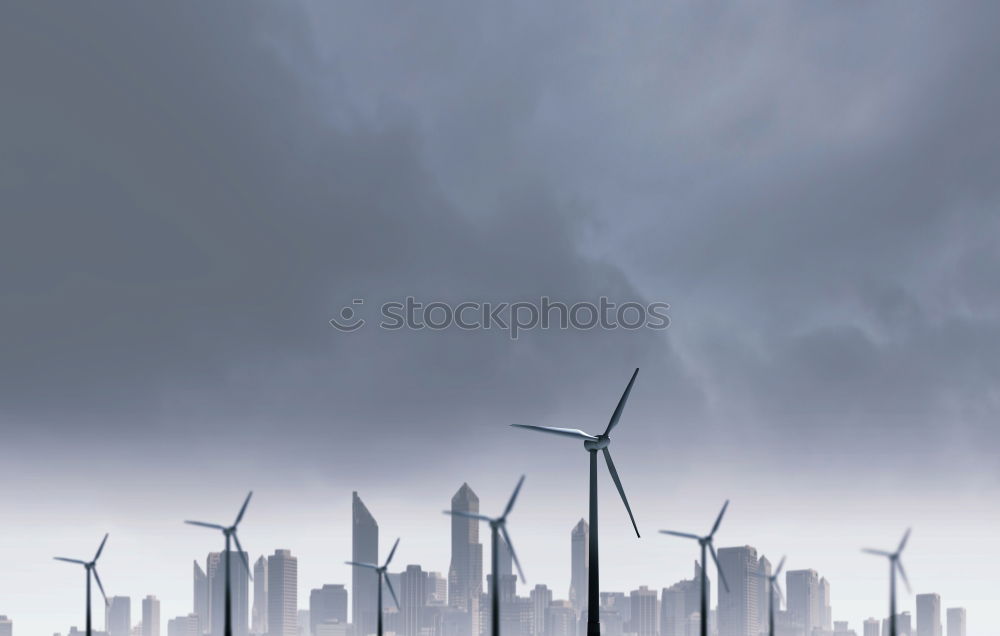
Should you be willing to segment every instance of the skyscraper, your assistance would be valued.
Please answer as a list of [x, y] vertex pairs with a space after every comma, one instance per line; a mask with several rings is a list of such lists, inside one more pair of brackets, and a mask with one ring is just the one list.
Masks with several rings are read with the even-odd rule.
[[[772, 571], [772, 566], [769, 560], [765, 557], [761, 556], [757, 563], [756, 588], [755, 593], [757, 600], [757, 616], [759, 633], [766, 633], [768, 629], [768, 607], [770, 588], [770, 582], [769, 578]], [[776, 609], [780, 609], [778, 599], [775, 599], [775, 605]]]
[[941, 600], [938, 594], [930, 593], [925, 594], [918, 594], [916, 597], [916, 622], [917, 636], [942, 636], [941, 615]]
[[317, 630], [317, 625], [325, 622], [336, 621], [342, 624], [347, 624], [347, 615], [348, 593], [343, 585], [325, 584], [321, 588], [311, 590], [309, 604], [311, 632], [315, 635]]
[[533, 636], [546, 636], [546, 619], [548, 611], [553, 599], [552, 591], [547, 586], [540, 584], [536, 584], [529, 594], [529, 596], [532, 606], [532, 628], [531, 632]]
[[658, 636], [659, 609], [656, 589], [651, 590], [646, 586], [640, 586], [637, 590], [633, 590], [630, 594], [630, 627], [627, 631], [638, 636]]
[[160, 636], [161, 623], [160, 614], [160, 602], [155, 596], [149, 595], [142, 600], [142, 636]]
[[818, 584], [819, 622], [819, 627], [825, 630], [830, 630], [832, 626], [832, 609], [830, 603], [830, 585], [826, 577], [821, 577]]
[[967, 618], [965, 608], [948, 608], [947, 613], [947, 636], [967, 636], [966, 632], [967, 628], [966, 620]]
[[106, 630], [109, 636], [131, 636], [131, 602], [129, 597], [121, 596], [114, 596], [109, 599], [106, 609]]
[[589, 543], [589, 526], [585, 520], [581, 518], [571, 531], [571, 583], [569, 593], [570, 604], [579, 612], [586, 608], [588, 595]]
[[755, 575], [758, 571], [759, 566], [756, 549], [750, 546], [719, 548], [718, 553], [719, 563], [729, 586], [728, 593], [723, 586], [719, 588], [718, 619], [719, 636], [758, 636], [760, 627], [759, 618], [759, 581]]
[[[352, 620], [355, 627], [355, 636], [368, 636], [376, 631], [378, 580], [377, 573], [367, 568], [352, 568]], [[371, 563], [379, 563], [378, 558], [379, 529], [375, 519], [355, 491], [352, 502], [352, 560], [356, 562]]]
[[786, 572], [786, 585], [788, 610], [792, 623], [797, 626], [798, 633], [810, 636], [814, 628], [820, 627], [820, 601], [819, 578], [817, 571], [811, 570], [795, 570]]
[[[229, 555], [230, 563], [230, 580], [232, 604], [232, 622], [233, 636], [249, 636], [249, 576], [239, 551], [231, 551]], [[214, 636], [224, 636], [225, 612], [225, 554], [221, 552], [209, 553], [206, 564], [209, 598], [209, 635]]]
[[251, 632], [259, 636], [267, 634], [268, 627], [267, 618], [268, 574], [267, 559], [262, 555], [255, 563], [253, 569], [253, 601], [251, 613]]
[[196, 615], [198, 623], [197, 628], [197, 634], [203, 634], [207, 632], [210, 624], [210, 614], [209, 591], [207, 577], [205, 572], [195, 559], [193, 566], [193, 613]]
[[[449, 606], [469, 612], [469, 632], [459, 636], [475, 636], [479, 627], [472, 627], [478, 624], [478, 601], [483, 589], [482, 546], [479, 540], [479, 524], [477, 520], [455, 516], [451, 516], [451, 560], [449, 570]], [[479, 500], [468, 484], [464, 483], [451, 500], [451, 511], [479, 514]]]
[[408, 565], [400, 577], [399, 594], [401, 626], [402, 636], [420, 636], [420, 631], [425, 625], [425, 611], [429, 594], [427, 573], [418, 565]]
[[566, 601], [553, 601], [549, 607], [546, 628], [546, 632], [547, 636], [576, 636], [577, 632], [576, 621], [577, 623], [577, 611]]
[[429, 597], [428, 603], [431, 605], [447, 605], [447, 578], [443, 576], [440, 572], [430, 572], [428, 575]]
[[863, 636], [880, 636], [879, 629], [880, 629], [880, 625], [878, 620], [874, 618], [869, 618], [864, 621], [863, 632]]
[[[661, 605], [660, 632], [661, 636], [687, 636], [688, 626], [693, 615], [700, 615], [700, 586], [701, 568], [697, 560], [694, 565], [694, 575], [692, 579], [680, 581], [669, 587], [662, 590]], [[711, 596], [711, 581], [707, 579], [706, 584], [708, 595]], [[697, 620], [694, 625], [699, 626]]]
[[297, 560], [289, 550], [279, 549], [267, 558], [268, 586], [268, 608], [267, 612], [268, 620], [268, 636], [297, 636], [298, 631], [297, 604]]
[[193, 613], [186, 616], [181, 616], [168, 620], [167, 627], [167, 636], [201, 636], [202, 632], [199, 631], [199, 626], [200, 618]]

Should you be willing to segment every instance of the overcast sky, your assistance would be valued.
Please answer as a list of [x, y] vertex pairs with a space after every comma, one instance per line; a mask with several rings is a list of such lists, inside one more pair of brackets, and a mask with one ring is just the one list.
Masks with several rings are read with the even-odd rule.
[[[13, 616], [18, 634], [46, 634], [82, 624], [82, 577], [50, 556], [88, 556], [106, 530], [112, 532], [102, 576], [110, 593], [133, 595], [158, 594], [165, 619], [191, 611], [190, 561], [220, 547], [221, 539], [179, 524], [184, 517], [228, 521], [250, 487], [258, 491], [247, 517], [243, 543], [254, 554], [290, 547], [300, 560], [300, 606], [321, 583], [348, 582], [350, 491], [359, 490], [383, 528], [383, 544], [402, 534], [400, 561], [448, 570], [447, 521], [438, 513], [465, 480], [497, 511], [521, 472], [529, 476], [511, 530], [531, 583], [546, 582], [563, 598], [569, 585], [569, 532], [585, 509], [586, 456], [575, 442], [509, 429], [512, 421], [602, 430], [633, 368], [642, 368], [612, 448], [644, 538], [636, 540], [602, 468], [602, 573], [605, 590], [668, 585], [690, 574], [695, 548], [654, 535], [660, 526], [700, 532], [727, 496], [735, 501], [719, 545], [752, 545], [795, 568], [812, 567], [831, 580], [835, 620], [884, 615], [885, 566], [857, 552], [860, 546], [891, 547], [910, 523], [916, 528], [906, 563], [917, 592], [941, 592], [944, 606], [968, 605], [970, 636], [1000, 632], [996, 502], [1000, 491], [1000, 162], [999, 4], [827, 3], [351, 3], [297, 2], [45, 3], [24, 1], [0, 9], [0, 436], [0, 507], [7, 531], [0, 545], [0, 612]], [[377, 328], [377, 305], [409, 296], [428, 302], [598, 301], [670, 303], [668, 330], [530, 330], [515, 341], [499, 330], [388, 331]], [[344, 334], [327, 323], [356, 298], [368, 325]]]

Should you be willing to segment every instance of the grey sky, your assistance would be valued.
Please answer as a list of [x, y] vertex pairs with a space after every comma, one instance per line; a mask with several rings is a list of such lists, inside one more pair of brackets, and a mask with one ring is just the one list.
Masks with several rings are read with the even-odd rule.
[[[818, 497], [857, 526], [849, 493], [866, 491], [866, 519], [892, 496], [913, 504], [873, 522], [872, 537], [837, 536], [845, 551], [919, 519], [949, 518], [985, 534], [995, 513], [964, 512], [949, 498], [996, 496], [1000, 365], [1000, 137], [996, 3], [926, 6], [903, 3], [633, 3], [397, 4], [267, 2], [52, 4], [24, 2], [3, 8], [0, 23], [0, 189], [4, 201], [0, 237], [0, 476], [29, 488], [0, 495], [0, 504], [20, 510], [14, 536], [30, 534], [48, 556], [27, 512], [57, 521], [61, 510], [147, 531], [159, 517], [142, 503], [151, 490], [175, 511], [235, 507], [246, 484], [282, 500], [328, 487], [345, 533], [350, 489], [370, 490], [384, 515], [421, 490], [435, 512], [463, 480], [497, 483], [497, 501], [520, 471], [558, 491], [586, 459], [579, 450], [506, 429], [510, 421], [601, 428], [634, 366], [642, 367], [621, 433], [619, 467], [646, 533], [676, 517], [685, 484], [714, 499], [765, 492], [795, 508]], [[514, 343], [501, 332], [335, 332], [326, 322], [353, 298], [366, 298], [366, 308], [409, 295], [425, 300], [627, 300], [670, 302], [672, 325], [666, 332], [530, 332]], [[287, 546], [304, 522], [278, 526], [251, 551]], [[610, 585], [669, 584], [691, 569], [684, 559], [655, 581], [624, 577]], [[187, 569], [175, 584], [145, 584], [133, 594], [187, 595]], [[541, 578], [564, 596], [569, 560]], [[197, 538], [169, 546], [179, 558], [204, 557]], [[80, 481], [83, 451], [101, 460], [89, 483]], [[308, 519], [316, 498], [289, 507], [289, 518]], [[979, 613], [969, 624], [996, 631], [1000, 616]], [[567, 504], [561, 546], [582, 510]], [[937, 585], [974, 599], [963, 581]], [[38, 630], [66, 630], [69, 614]], [[372, 468], [376, 451], [391, 469]], [[38, 581], [64, 573], [39, 569]], [[22, 555], [18, 571], [35, 572]]]

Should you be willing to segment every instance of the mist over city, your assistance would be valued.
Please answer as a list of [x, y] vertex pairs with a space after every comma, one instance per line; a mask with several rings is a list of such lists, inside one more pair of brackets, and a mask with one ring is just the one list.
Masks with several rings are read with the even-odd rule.
[[878, 3], [387, 3], [252, 0], [54, 3], [13, 0], [0, 9], [0, 463], [0, 636], [892, 636], [990, 636], [1000, 633], [1000, 508], [1000, 156], [998, 3], [975, 0], [957, 6]]

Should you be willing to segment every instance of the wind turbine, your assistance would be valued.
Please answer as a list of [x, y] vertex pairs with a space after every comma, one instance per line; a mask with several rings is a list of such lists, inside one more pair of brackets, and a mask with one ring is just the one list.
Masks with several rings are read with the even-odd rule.
[[729, 592], [729, 587], [717, 558], [713, 543], [713, 538], [719, 527], [730, 501], [726, 500], [709, 534], [704, 536], [661, 529], [660, 533], [679, 537], [693, 539], [699, 542], [701, 553], [701, 592], [700, 615], [700, 630], [701, 636], [708, 636], [708, 605], [709, 604], [706, 571], [706, 551], [710, 552], [712, 558], [716, 565], [719, 577], [727, 593]]
[[492, 636], [499, 636], [500, 615], [499, 598], [499, 535], [502, 534], [513, 561], [517, 568], [521, 581], [525, 582], [523, 571], [515, 552], [506, 528], [506, 520], [512, 509], [525, 478], [522, 474], [501, 516], [496, 518], [461, 511], [445, 510], [444, 514], [488, 522], [491, 530], [491, 558], [492, 576], [490, 593], [491, 597], [491, 630]]
[[87, 636], [91, 636], [92, 632], [91, 603], [91, 574], [95, 579], [107, 607], [108, 601], [98, 573], [96, 569], [96, 563], [102, 552], [109, 535], [106, 533], [95, 554], [94, 558], [90, 562], [86, 561], [61, 557], [54, 557], [55, 560], [78, 564], [84, 566], [86, 577], [86, 632]]
[[863, 549], [863, 552], [888, 558], [890, 569], [890, 636], [897, 636], [896, 599], [896, 574], [897, 570], [905, 583], [908, 593], [912, 593], [907, 577], [900, 558], [902, 552], [906, 545], [912, 529], [907, 529], [895, 552], [891, 552], [867, 548]]
[[575, 438], [584, 442], [584, 447], [590, 454], [589, 535], [588, 623], [587, 628], [587, 636], [600, 636], [599, 612], [600, 608], [599, 585], [598, 530], [597, 459], [597, 450], [602, 451], [612, 478], [618, 490], [638, 537], [639, 532], [618, 474], [609, 452], [610, 434], [618, 423], [639, 370], [636, 368], [603, 434], [592, 435], [577, 429], [571, 429], [518, 424], [512, 426], [553, 434]]
[[197, 521], [186, 520], [184, 523], [218, 530], [222, 532], [225, 538], [225, 551], [224, 555], [225, 569], [225, 609], [224, 636], [232, 636], [232, 602], [230, 572], [230, 542], [234, 541], [243, 561], [249, 577], [252, 581], [252, 576], [246, 554], [243, 550], [237, 535], [237, 527], [243, 517], [252, 494], [250, 490], [235, 520], [231, 526], [227, 526]]
[[767, 579], [769, 583], [768, 610], [768, 614], [769, 636], [775, 636], [775, 608], [774, 600], [776, 592], [780, 600], [784, 603], [784, 597], [782, 593], [778, 582], [778, 578], [783, 569], [785, 561], [785, 557], [783, 556], [774, 572], [770, 575], [766, 575], [754, 573], [756, 577]]
[[377, 625], [377, 636], [383, 636], [383, 616], [382, 593], [382, 583], [385, 582], [391, 594], [397, 609], [400, 609], [398, 599], [391, 584], [390, 580], [386, 575], [388, 567], [398, 546], [400, 539], [397, 538], [384, 564], [381, 567], [376, 564], [347, 561], [345, 563], [352, 566], [372, 569], [376, 571], [378, 580], [377, 601], [378, 612]]

